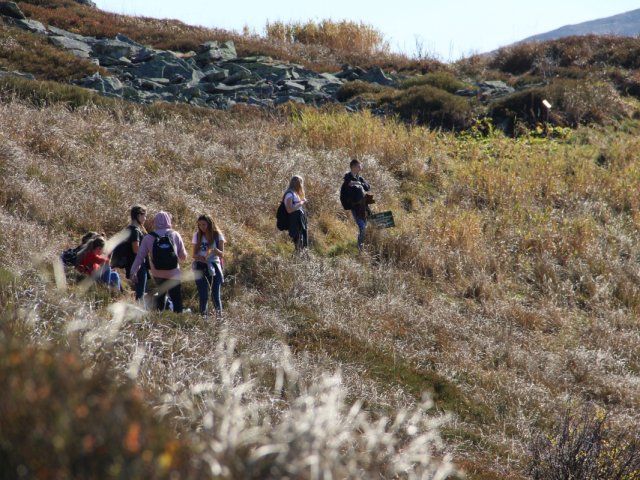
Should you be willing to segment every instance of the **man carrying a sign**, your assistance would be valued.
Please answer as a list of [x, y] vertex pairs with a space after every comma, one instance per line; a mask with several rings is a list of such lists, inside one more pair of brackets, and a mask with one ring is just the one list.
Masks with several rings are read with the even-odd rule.
[[359, 230], [357, 241], [358, 249], [361, 251], [364, 245], [365, 233], [367, 222], [367, 216], [369, 212], [368, 204], [374, 203], [373, 196], [367, 193], [370, 189], [370, 185], [359, 175], [362, 170], [362, 165], [358, 160], [354, 159], [350, 161], [350, 171], [344, 175], [343, 182], [340, 192], [340, 198], [342, 206], [346, 210], [350, 210]]

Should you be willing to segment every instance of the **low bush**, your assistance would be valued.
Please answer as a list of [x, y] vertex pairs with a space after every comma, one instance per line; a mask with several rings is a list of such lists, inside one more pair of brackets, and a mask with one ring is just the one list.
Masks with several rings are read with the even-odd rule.
[[609, 480], [613, 479], [630, 480], [640, 478], [640, 437], [637, 430], [632, 429], [624, 433], [616, 430], [607, 415], [586, 406], [580, 414], [566, 412], [554, 426], [551, 436], [540, 435], [536, 437], [530, 446], [531, 460], [529, 467], [529, 472], [533, 480], [568, 480], [572, 479], [589, 480]]
[[544, 49], [543, 44], [533, 43], [526, 43], [500, 49], [489, 64], [489, 68], [497, 69], [515, 75], [519, 75], [527, 72], [533, 69], [539, 58], [543, 55]]
[[115, 478], [152, 479], [196, 476], [207, 479], [206, 471], [200, 467], [187, 440], [177, 438], [171, 427], [157, 420], [145, 402], [140, 389], [128, 382], [114, 381], [105, 369], [94, 369], [78, 354], [71, 352], [60, 352], [52, 347], [31, 346], [17, 342], [10, 332], [0, 343], [0, 382], [7, 390], [0, 397], [0, 479], [29, 478]]
[[470, 85], [456, 78], [452, 73], [441, 71], [439, 72], [429, 73], [425, 75], [421, 75], [409, 78], [405, 80], [401, 83], [401, 88], [406, 89], [423, 85], [429, 85], [446, 91], [450, 93], [454, 93], [459, 90], [470, 88]]
[[351, 99], [351, 98], [367, 94], [375, 94], [380, 92], [384, 89], [380, 85], [368, 82], [357, 80], [343, 84], [336, 93], [337, 100], [341, 102], [345, 102]]
[[[548, 121], [555, 125], [575, 127], [592, 123], [609, 124], [630, 116], [616, 89], [606, 81], [586, 79], [558, 79], [545, 87], [538, 87], [516, 92], [506, 97], [497, 100], [491, 105], [489, 114], [494, 118], [494, 123], [505, 125], [508, 132], [512, 132], [516, 119], [531, 127], [539, 123]], [[541, 102], [546, 99], [553, 106], [548, 119], [546, 109]]]
[[454, 95], [443, 90], [429, 85], [424, 85], [409, 88], [398, 93], [380, 98], [382, 103], [391, 106], [403, 120], [416, 123], [434, 128], [441, 128], [453, 130], [460, 130], [470, 126], [473, 114], [472, 106], [468, 99]]

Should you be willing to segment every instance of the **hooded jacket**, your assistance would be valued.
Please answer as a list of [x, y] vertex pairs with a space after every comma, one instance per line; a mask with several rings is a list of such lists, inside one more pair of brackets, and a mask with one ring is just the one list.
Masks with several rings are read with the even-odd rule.
[[[179, 233], [171, 229], [171, 216], [167, 212], [161, 211], [156, 214], [154, 218], [154, 232], [160, 236], [164, 236], [168, 232], [176, 248], [176, 253], [180, 261], [185, 261], [187, 258], [187, 252], [182, 238]], [[149, 233], [143, 238], [141, 243], [130, 273], [130, 279], [135, 277], [142, 263], [147, 256], [152, 253], [155, 237]], [[180, 279], [180, 267], [170, 270], [158, 270], [154, 267], [152, 258], [151, 257], [150, 267], [152, 277], [168, 279], [172, 278], [176, 279]]]

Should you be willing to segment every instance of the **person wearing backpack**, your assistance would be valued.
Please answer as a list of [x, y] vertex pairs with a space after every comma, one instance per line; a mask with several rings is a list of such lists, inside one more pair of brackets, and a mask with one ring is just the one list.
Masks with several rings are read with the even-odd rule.
[[361, 252], [364, 244], [368, 210], [366, 192], [370, 191], [370, 186], [360, 174], [362, 170], [362, 164], [358, 160], [354, 159], [350, 163], [350, 171], [344, 175], [343, 182], [340, 192], [340, 198], [342, 206], [346, 210], [350, 210], [358, 228], [357, 246]]
[[86, 233], [82, 238], [80, 244], [75, 247], [69, 248], [63, 251], [60, 257], [60, 259], [66, 272], [71, 268], [73, 268], [80, 272], [80, 264], [84, 255], [87, 251], [90, 241], [101, 234], [92, 231]]
[[307, 216], [303, 207], [307, 202], [305, 195], [303, 178], [298, 175], [294, 175], [290, 180], [288, 188], [283, 197], [283, 203], [288, 215], [288, 229], [289, 235], [294, 243], [296, 250], [305, 249], [308, 245], [308, 237]]
[[221, 291], [221, 286], [224, 281], [222, 262], [224, 255], [224, 249], [225, 237], [210, 215], [203, 214], [197, 218], [197, 228], [192, 240], [194, 262], [192, 266], [195, 273], [195, 281], [199, 296], [200, 315], [207, 316], [207, 311], [209, 294], [211, 295], [215, 312], [217, 318], [221, 318], [222, 314]]
[[[147, 233], [144, 227], [144, 223], [147, 215], [147, 208], [141, 205], [136, 205], [131, 208], [130, 213], [131, 223], [122, 231], [121, 235], [126, 235], [126, 239], [116, 246], [112, 253], [111, 260], [111, 266], [115, 268], [125, 268], [126, 278], [130, 278], [131, 268], [138, 252], [141, 241]], [[137, 280], [134, 285], [135, 289], [135, 300], [140, 300], [143, 298], [146, 288], [148, 272], [148, 258], [145, 258], [142, 263], [136, 275]]]
[[116, 271], [111, 269], [109, 257], [103, 254], [103, 250], [106, 244], [104, 237], [100, 236], [96, 236], [87, 242], [87, 248], [81, 259], [77, 268], [83, 274], [93, 278], [94, 280], [105, 284], [117, 291], [121, 291], [121, 284], [119, 275]]
[[179, 262], [187, 260], [187, 254], [182, 237], [179, 233], [171, 229], [171, 214], [161, 211], [154, 216], [154, 231], [144, 236], [140, 245], [130, 273], [130, 280], [135, 283], [137, 279], [137, 275], [146, 257], [150, 254], [150, 271], [158, 289], [157, 306], [158, 310], [164, 310], [167, 292], [173, 304], [173, 310], [178, 313], [183, 311], [181, 284], [181, 274]]

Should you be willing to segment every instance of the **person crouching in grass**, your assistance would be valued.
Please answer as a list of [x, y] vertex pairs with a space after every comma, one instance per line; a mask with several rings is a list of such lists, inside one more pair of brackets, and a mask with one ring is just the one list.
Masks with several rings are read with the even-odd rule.
[[103, 250], [106, 244], [104, 237], [97, 236], [90, 240], [78, 266], [78, 270], [82, 273], [93, 278], [97, 282], [105, 284], [119, 292], [121, 291], [121, 283], [119, 275], [116, 271], [111, 269], [109, 257], [103, 254]]

